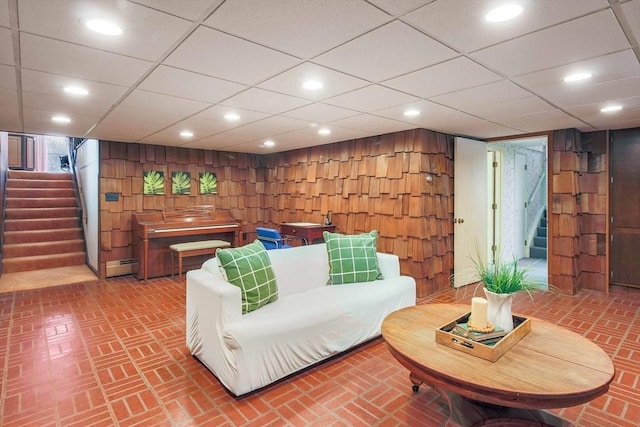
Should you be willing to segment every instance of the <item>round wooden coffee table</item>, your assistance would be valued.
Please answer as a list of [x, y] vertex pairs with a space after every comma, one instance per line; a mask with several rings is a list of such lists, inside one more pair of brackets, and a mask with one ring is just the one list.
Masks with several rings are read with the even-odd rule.
[[410, 379], [416, 392], [422, 383], [426, 383], [440, 394], [448, 403], [451, 411], [447, 425], [498, 425], [502, 426], [533, 425], [568, 426], [566, 421], [540, 409], [561, 408], [582, 404], [606, 393], [615, 373], [613, 362], [600, 347], [576, 333], [539, 319], [531, 318], [531, 332], [496, 361], [492, 362], [437, 343], [435, 339], [435, 330], [470, 311], [469, 305], [425, 304], [399, 310], [387, 316], [382, 325], [382, 334], [392, 355], [410, 371]]

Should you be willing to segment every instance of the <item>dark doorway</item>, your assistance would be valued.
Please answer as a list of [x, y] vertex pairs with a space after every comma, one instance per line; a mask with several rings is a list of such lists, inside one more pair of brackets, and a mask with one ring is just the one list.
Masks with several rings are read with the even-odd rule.
[[638, 257], [640, 250], [640, 128], [612, 131], [610, 142], [611, 175], [610, 210], [611, 215], [610, 222], [610, 283], [617, 285], [640, 287], [640, 264]]

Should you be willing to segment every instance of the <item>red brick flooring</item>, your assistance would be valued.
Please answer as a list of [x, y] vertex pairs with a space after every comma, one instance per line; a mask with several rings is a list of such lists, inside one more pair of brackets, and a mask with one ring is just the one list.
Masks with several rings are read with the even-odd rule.
[[[167, 278], [155, 279], [144, 285], [130, 276], [38, 290], [0, 294], [0, 426], [60, 426], [121, 425], [186, 426], [195, 425], [228, 426], [336, 425], [343, 426], [438, 426], [446, 420], [449, 411], [437, 394], [424, 386], [417, 395], [412, 392], [407, 371], [392, 358], [380, 338], [350, 352], [246, 397], [237, 399], [228, 395], [212, 374], [189, 354], [185, 345], [184, 285]], [[584, 291], [573, 297], [548, 293], [535, 296], [534, 304], [524, 295], [517, 295], [515, 307], [518, 312], [551, 321], [583, 335], [596, 342], [613, 358], [617, 372], [609, 392], [589, 404], [554, 411], [579, 426], [637, 426], [640, 422], [640, 295]], [[469, 302], [473, 290], [448, 291], [420, 302]]]

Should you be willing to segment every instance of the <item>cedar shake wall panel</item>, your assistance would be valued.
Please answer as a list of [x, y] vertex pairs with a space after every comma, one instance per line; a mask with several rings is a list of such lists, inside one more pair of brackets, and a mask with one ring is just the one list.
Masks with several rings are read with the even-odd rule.
[[[276, 153], [265, 156], [267, 183], [263, 207], [267, 224], [274, 226], [284, 222], [322, 222], [327, 212], [332, 212], [332, 220], [339, 233], [356, 234], [375, 229], [379, 231], [379, 250], [387, 250], [399, 256], [402, 273], [412, 275], [417, 281], [417, 295], [421, 297], [450, 286], [449, 278], [453, 271], [453, 246], [452, 205], [453, 137], [430, 131], [414, 130], [281, 153]], [[434, 182], [426, 183], [425, 170], [434, 174]]]
[[[262, 220], [262, 199], [265, 186], [264, 182], [257, 183], [255, 165], [257, 156], [240, 153], [215, 152], [202, 150], [131, 143], [100, 141], [100, 233], [99, 274], [104, 277], [107, 261], [133, 258], [131, 243], [132, 243], [131, 214], [135, 212], [150, 211], [161, 211], [165, 208], [176, 208], [197, 205], [214, 205], [216, 209], [228, 209], [233, 217], [244, 222], [250, 221], [255, 224]], [[144, 196], [143, 194], [143, 170], [159, 170], [165, 172], [165, 195]], [[171, 173], [175, 171], [189, 172], [191, 176], [191, 193], [187, 195], [173, 195], [171, 191]], [[199, 195], [199, 172], [215, 172], [218, 178], [218, 195]], [[119, 202], [105, 202], [105, 192], [120, 193]]]
[[[570, 129], [553, 132], [551, 153], [550, 157], [552, 174], [551, 195], [552, 200], [549, 236], [552, 242], [553, 253], [549, 260], [550, 283], [564, 293], [574, 294], [582, 288], [602, 291], [606, 291], [606, 220], [608, 189], [607, 148], [607, 131], [602, 131], [582, 134], [576, 130]], [[572, 238], [577, 239], [577, 243], [569, 243]]]

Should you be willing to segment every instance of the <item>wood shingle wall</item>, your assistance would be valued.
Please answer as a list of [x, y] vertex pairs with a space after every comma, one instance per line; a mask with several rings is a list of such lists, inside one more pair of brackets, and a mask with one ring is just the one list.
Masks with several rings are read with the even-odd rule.
[[[338, 232], [348, 234], [364, 233], [374, 229], [380, 232], [378, 247], [380, 251], [397, 254], [401, 261], [401, 272], [416, 278], [418, 296], [425, 296], [449, 286], [453, 265], [453, 138], [447, 135], [420, 129], [269, 155], [267, 161], [264, 210], [271, 226], [286, 222], [321, 222], [329, 211]], [[426, 181], [427, 173], [432, 175], [433, 182]]]
[[[246, 222], [257, 222], [261, 220], [262, 205], [261, 192], [264, 182], [257, 183], [256, 174], [256, 155], [233, 153], [142, 144], [100, 141], [100, 208], [99, 271], [100, 277], [105, 277], [106, 262], [132, 258], [131, 238], [131, 216], [132, 212], [153, 211], [161, 211], [166, 208], [213, 204], [218, 209], [230, 210], [234, 217], [242, 219]], [[143, 170], [163, 171], [165, 176], [165, 195], [143, 195]], [[191, 193], [187, 195], [171, 195], [171, 175], [173, 171], [191, 172]], [[218, 195], [200, 195], [198, 184], [199, 172], [216, 172], [218, 180]], [[117, 202], [105, 202], [105, 192], [113, 192], [121, 194]]]
[[[249, 241], [255, 226], [264, 225], [276, 226], [283, 222], [322, 222], [329, 211], [339, 233], [359, 233], [377, 229], [380, 233], [379, 250], [397, 254], [401, 261], [401, 271], [416, 278], [418, 296], [425, 296], [449, 286], [449, 279], [453, 271], [453, 138], [447, 135], [427, 130], [413, 130], [263, 156], [141, 144], [100, 141], [100, 276], [104, 278], [106, 261], [132, 258], [131, 243], [131, 213], [136, 212], [160, 210], [164, 208], [206, 204], [214, 204], [217, 209], [230, 210], [233, 216], [244, 221]], [[143, 196], [143, 170], [163, 171], [165, 175], [165, 195]], [[191, 172], [191, 195], [171, 195], [171, 175], [173, 171]], [[213, 196], [198, 195], [198, 173], [216, 172], [218, 179], [218, 194]], [[118, 202], [105, 202], [105, 192], [120, 193]], [[426, 180], [427, 173], [433, 177], [432, 183]]]
[[608, 191], [607, 148], [607, 135], [606, 131], [582, 134], [574, 129], [553, 132], [551, 157], [552, 179], [550, 185], [552, 201], [549, 235], [552, 251], [548, 264], [550, 283], [564, 293], [574, 294], [582, 288], [607, 292], [606, 267], [606, 215]]
[[607, 147], [608, 132], [604, 131], [595, 132], [582, 134], [582, 150], [580, 154], [580, 172], [578, 177], [580, 190], [580, 251], [579, 268], [581, 272], [581, 282], [582, 288], [607, 292], [607, 267], [606, 263], [607, 243], [607, 206], [609, 190], [608, 152]]

